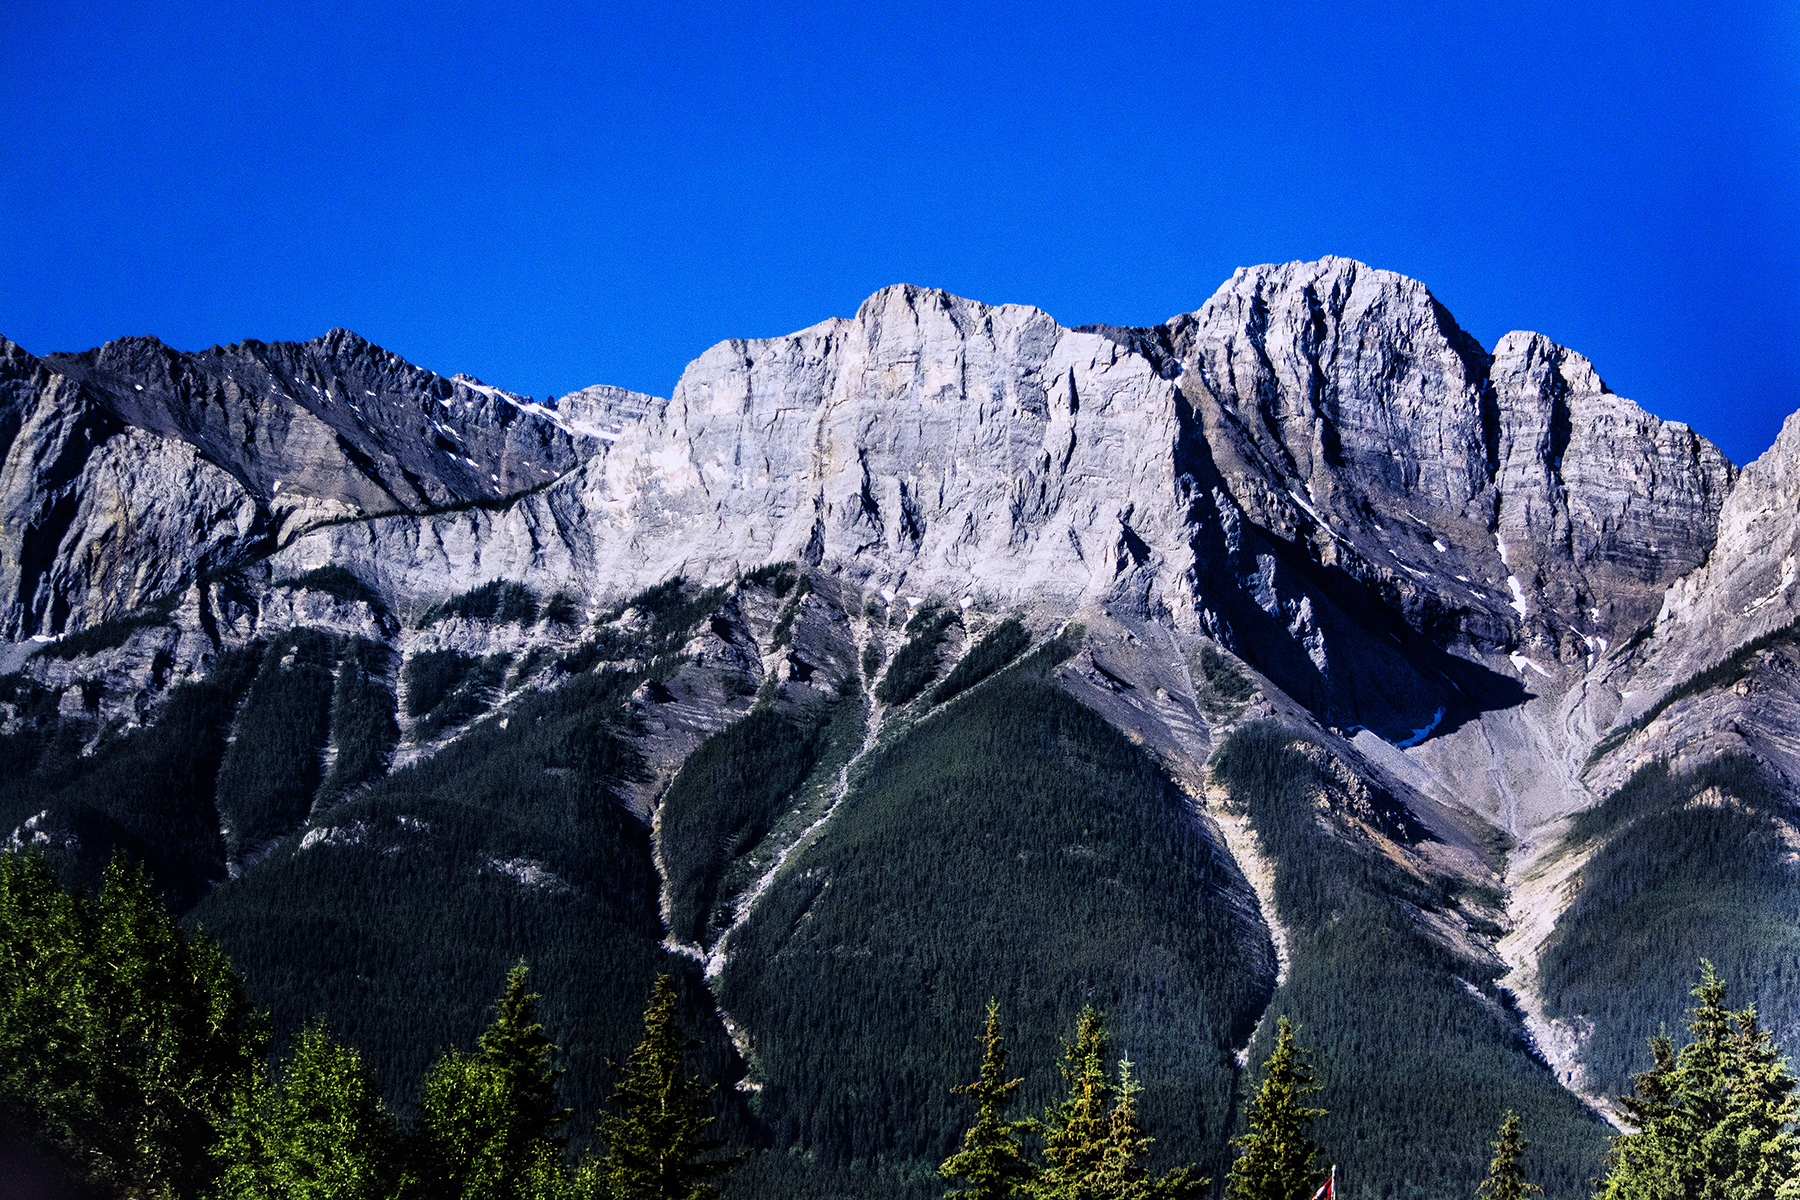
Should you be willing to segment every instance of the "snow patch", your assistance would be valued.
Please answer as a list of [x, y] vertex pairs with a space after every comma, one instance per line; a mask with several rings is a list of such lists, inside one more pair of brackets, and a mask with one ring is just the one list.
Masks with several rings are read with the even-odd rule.
[[1440, 705], [1436, 710], [1431, 720], [1427, 726], [1414, 730], [1411, 737], [1405, 740], [1393, 743], [1397, 749], [1407, 749], [1418, 745], [1428, 738], [1435, 730], [1441, 722], [1446, 712], [1445, 707]]
[[1551, 672], [1532, 661], [1525, 655], [1521, 653], [1514, 653], [1508, 656], [1522, 676], [1529, 670], [1534, 671], [1546, 678], [1552, 678]]
[[1339, 542], [1344, 540], [1328, 523], [1316, 509], [1308, 502], [1291, 489], [1288, 489], [1288, 493], [1298, 506], [1308, 514], [1318, 526]]
[[615, 443], [622, 432], [622, 427], [610, 429], [590, 423], [569, 419], [556, 410], [534, 401], [522, 401], [503, 395], [504, 399], [519, 411], [535, 418], [548, 421], [570, 434]]
[[1527, 614], [1527, 607], [1525, 595], [1516, 575], [1508, 575], [1507, 580], [1508, 587], [1513, 597], [1509, 603], [1523, 619]]

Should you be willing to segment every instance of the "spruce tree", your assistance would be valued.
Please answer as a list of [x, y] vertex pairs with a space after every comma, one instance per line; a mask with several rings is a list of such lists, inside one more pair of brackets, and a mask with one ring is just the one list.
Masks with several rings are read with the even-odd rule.
[[610, 1101], [621, 1111], [604, 1119], [600, 1128], [608, 1149], [598, 1168], [613, 1200], [712, 1200], [720, 1194], [712, 1182], [741, 1162], [741, 1156], [719, 1156], [722, 1144], [704, 1135], [714, 1118], [701, 1112], [715, 1088], [685, 1077], [682, 1068], [682, 1052], [698, 1044], [685, 1039], [675, 1024], [675, 989], [670, 975], [659, 976], [644, 1016], [644, 1038], [619, 1070], [621, 1079]]
[[521, 962], [509, 973], [506, 988], [496, 1005], [496, 1019], [480, 1039], [481, 1050], [474, 1054], [449, 1053], [426, 1076], [421, 1101], [425, 1121], [417, 1170], [432, 1195], [450, 1200], [538, 1200], [559, 1195], [566, 1183], [558, 1133], [568, 1114], [556, 1102], [557, 1071], [549, 1064], [555, 1049], [535, 1019], [536, 995], [525, 991], [526, 967]]
[[1651, 1039], [1654, 1068], [1635, 1077], [1633, 1094], [1620, 1099], [1631, 1132], [1614, 1139], [1601, 1195], [1604, 1200], [1663, 1200], [1774, 1200], [1800, 1191], [1800, 1149], [1792, 1126], [1800, 1114], [1795, 1080], [1757, 1020], [1754, 1006], [1735, 1013], [1725, 1005], [1726, 988], [1709, 962], [1704, 962], [1689, 1029], [1695, 1039], [1676, 1052], [1666, 1035]]
[[1023, 1195], [1036, 1170], [1025, 1156], [1020, 1134], [1037, 1127], [1034, 1121], [1007, 1121], [1003, 1115], [1022, 1079], [1006, 1079], [1006, 1053], [1001, 1032], [997, 1000], [989, 1000], [985, 1029], [978, 1039], [984, 1048], [978, 1080], [952, 1088], [955, 1093], [971, 1096], [978, 1103], [975, 1123], [965, 1132], [961, 1150], [944, 1161], [938, 1172], [945, 1179], [965, 1179], [971, 1186], [946, 1191], [946, 1200], [955, 1197], [970, 1200], [1000, 1200]]
[[1531, 1194], [1541, 1192], [1541, 1188], [1525, 1180], [1522, 1163], [1523, 1153], [1529, 1144], [1522, 1136], [1520, 1119], [1515, 1112], [1509, 1111], [1504, 1114], [1497, 1139], [1492, 1145], [1495, 1152], [1487, 1177], [1478, 1188], [1478, 1196], [1483, 1200], [1527, 1200]]
[[1734, 1102], [1726, 1124], [1726, 1139], [1740, 1149], [1737, 1162], [1740, 1194], [1758, 1200], [1765, 1197], [1800, 1195], [1800, 1142], [1793, 1125], [1800, 1120], [1800, 1096], [1796, 1096], [1797, 1083], [1766, 1030], [1760, 1029], [1753, 1004], [1737, 1013], [1733, 1045]]
[[1154, 1180], [1142, 1162], [1153, 1139], [1145, 1135], [1137, 1123], [1135, 1098], [1138, 1090], [1130, 1078], [1130, 1062], [1121, 1060], [1119, 1082], [1115, 1085], [1107, 1071], [1104, 1058], [1108, 1037], [1099, 1015], [1090, 1005], [1079, 1015], [1075, 1039], [1066, 1045], [1061, 1070], [1068, 1092], [1064, 1100], [1048, 1109], [1044, 1121], [1046, 1165], [1028, 1193], [1043, 1200], [1187, 1200], [1210, 1186], [1210, 1180], [1195, 1177], [1192, 1167], [1180, 1167]]
[[1141, 1089], [1131, 1080], [1129, 1060], [1120, 1059], [1117, 1096], [1109, 1119], [1108, 1136], [1100, 1168], [1093, 1181], [1091, 1194], [1094, 1200], [1190, 1200], [1210, 1187], [1211, 1179], [1195, 1176], [1192, 1165], [1175, 1168], [1160, 1178], [1153, 1178], [1142, 1161], [1154, 1139], [1144, 1134], [1137, 1123], [1135, 1097]]
[[1067, 1090], [1064, 1098], [1047, 1109], [1043, 1120], [1045, 1165], [1034, 1185], [1032, 1194], [1047, 1200], [1075, 1200], [1103, 1167], [1111, 1126], [1109, 1110], [1115, 1091], [1104, 1064], [1108, 1038], [1100, 1015], [1089, 1005], [1078, 1016], [1075, 1039], [1065, 1044], [1063, 1062], [1058, 1066]]
[[504, 1082], [510, 1105], [516, 1116], [516, 1135], [526, 1140], [543, 1138], [560, 1141], [560, 1129], [570, 1114], [558, 1102], [557, 1084], [562, 1072], [551, 1065], [556, 1048], [534, 1016], [538, 994], [526, 992], [527, 965], [521, 960], [509, 973], [505, 989], [496, 1006], [496, 1019], [479, 1039], [482, 1055]]
[[1240, 1152], [1231, 1166], [1226, 1185], [1226, 1200], [1309, 1200], [1325, 1178], [1316, 1165], [1317, 1148], [1305, 1134], [1309, 1123], [1325, 1115], [1325, 1110], [1307, 1107], [1306, 1098], [1320, 1091], [1304, 1058], [1306, 1051], [1295, 1047], [1292, 1027], [1286, 1015], [1278, 1018], [1276, 1047], [1264, 1065], [1264, 1081], [1249, 1107], [1250, 1132], [1232, 1140]]

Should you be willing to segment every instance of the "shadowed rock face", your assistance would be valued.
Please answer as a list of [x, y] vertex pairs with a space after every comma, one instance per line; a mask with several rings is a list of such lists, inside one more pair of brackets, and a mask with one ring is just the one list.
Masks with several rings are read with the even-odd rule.
[[1518, 668], [1488, 669], [1515, 652], [1540, 658], [1539, 674], [1575, 672], [1654, 613], [1668, 584], [1706, 558], [1734, 468], [1687, 427], [1659, 421], [1607, 391], [1584, 359], [1532, 334], [1510, 334], [1490, 356], [1418, 282], [1342, 259], [1241, 270], [1203, 308], [1154, 330], [1066, 329], [1031, 307], [993, 307], [909, 285], [879, 291], [850, 320], [833, 320], [784, 338], [721, 343], [694, 361], [667, 402], [621, 428], [611, 454], [502, 512], [475, 511], [319, 529], [283, 553], [288, 568], [352, 561], [413, 598], [444, 594], [455, 581], [556, 575], [597, 596], [642, 587], [675, 573], [722, 579], [739, 566], [790, 558], [836, 566], [875, 589], [918, 594], [978, 594], [1069, 610], [1100, 599], [1220, 636], [1328, 721], [1408, 732], [1445, 710], [1451, 720], [1523, 697]]
[[503, 577], [601, 599], [677, 575], [716, 581], [754, 564], [790, 559], [828, 566], [875, 593], [987, 597], [1064, 612], [1098, 601], [1228, 643], [1328, 724], [1367, 725], [1396, 738], [1566, 686], [1653, 616], [1671, 583], [1707, 561], [1735, 470], [1707, 441], [1610, 393], [1585, 359], [1535, 334], [1509, 333], [1489, 354], [1415, 281], [1344, 259], [1240, 269], [1204, 306], [1154, 329], [1065, 329], [1036, 308], [988, 305], [905, 284], [877, 292], [856, 313], [782, 338], [720, 343], [692, 363], [667, 402], [600, 386], [567, 396], [555, 412], [472, 381], [424, 372], [342, 330], [307, 344], [252, 343], [186, 355], [144, 338], [38, 361], [12, 347], [6, 394], [17, 430], [7, 457], [12, 538], [3, 549], [13, 635], [80, 625], [139, 603], [206, 567], [274, 548], [275, 576], [346, 565], [406, 608]]
[[36, 357], [0, 341], [0, 481], [7, 513], [7, 535], [0, 543], [0, 594], [6, 602], [5, 633], [14, 638], [87, 625], [150, 600], [200, 572], [263, 551], [322, 521], [495, 502], [551, 481], [605, 448], [620, 422], [639, 416], [651, 399], [615, 389], [579, 401], [580, 421], [461, 376], [449, 380], [417, 368], [341, 329], [305, 344], [244, 343], [188, 355], [148, 338], [124, 339], [82, 354]]
[[280, 491], [347, 506], [361, 513], [420, 511], [517, 493], [562, 474], [595, 449], [593, 438], [574, 435], [563, 424], [527, 411], [523, 400], [463, 376], [447, 379], [413, 366], [341, 328], [309, 343], [246, 343], [194, 353], [177, 352], [152, 339], [123, 339], [79, 355], [57, 355], [46, 360], [55, 370], [86, 383], [121, 420], [149, 431], [191, 442], [258, 496], [273, 497]]
[[[1534, 334], [1509, 333], [1489, 356], [1417, 282], [1343, 259], [1239, 271], [1198, 313], [1172, 320], [1160, 338], [1181, 364], [1181, 395], [1193, 412], [1185, 477], [1200, 509], [1216, 512], [1224, 537], [1197, 529], [1197, 560], [1215, 574], [1221, 547], [1262, 609], [1291, 627], [1321, 677], [1310, 682], [1293, 652], [1276, 674], [1319, 707], [1382, 721], [1365, 698], [1370, 681], [1395, 680], [1386, 690], [1456, 711], [1471, 682], [1484, 691], [1494, 685], [1440, 662], [1437, 681], [1394, 659], [1389, 643], [1411, 664], [1421, 657], [1407, 631], [1391, 628], [1395, 613], [1429, 645], [1478, 657], [1520, 652], [1574, 669], [1648, 620], [1668, 585], [1706, 559], [1734, 469], [1718, 450], [1685, 426], [1656, 419], [1608, 391], [1585, 359]], [[1275, 631], [1265, 627], [1235, 639], [1253, 659]], [[1331, 663], [1334, 649], [1369, 660], [1341, 673]], [[1248, 571], [1243, 538], [1263, 538]], [[1416, 702], [1391, 713], [1404, 726], [1419, 710]], [[1231, 580], [1217, 579], [1213, 590], [1230, 602]]]

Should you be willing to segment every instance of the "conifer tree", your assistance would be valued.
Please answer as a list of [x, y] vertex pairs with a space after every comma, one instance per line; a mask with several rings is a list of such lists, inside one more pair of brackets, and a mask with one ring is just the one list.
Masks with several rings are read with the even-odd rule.
[[213, 1195], [220, 1200], [258, 1200], [279, 1196], [286, 1200], [384, 1200], [403, 1191], [393, 1124], [355, 1049], [334, 1043], [321, 1019], [302, 1030], [290, 1061], [277, 1081], [260, 1075], [237, 1104], [233, 1118], [213, 1152], [223, 1169]]
[[1135, 1098], [1138, 1090], [1129, 1077], [1130, 1062], [1121, 1061], [1119, 1082], [1115, 1085], [1107, 1072], [1104, 1058], [1108, 1037], [1099, 1014], [1090, 1006], [1079, 1015], [1075, 1039], [1066, 1045], [1061, 1071], [1069, 1093], [1064, 1100], [1048, 1109], [1044, 1120], [1046, 1165], [1028, 1193], [1044, 1200], [1186, 1200], [1209, 1186], [1211, 1181], [1194, 1176], [1192, 1167], [1180, 1167], [1155, 1180], [1141, 1162], [1154, 1139], [1145, 1135], [1137, 1124]]
[[1003, 1115], [1022, 1079], [1006, 1079], [1006, 1053], [1001, 1032], [997, 1000], [989, 1000], [986, 1023], [979, 1040], [985, 1050], [978, 1080], [954, 1087], [953, 1092], [973, 1097], [978, 1105], [975, 1123], [965, 1132], [961, 1150], [946, 1160], [938, 1170], [943, 1179], [966, 1179], [971, 1186], [946, 1191], [946, 1200], [955, 1197], [970, 1200], [1001, 1200], [1026, 1194], [1026, 1188], [1036, 1171], [1025, 1155], [1020, 1135], [1036, 1127], [1035, 1121], [1007, 1121]]
[[1195, 1176], [1192, 1166], [1177, 1167], [1160, 1178], [1152, 1178], [1142, 1161], [1154, 1139], [1144, 1134], [1137, 1123], [1135, 1097], [1141, 1089], [1131, 1080], [1129, 1060], [1121, 1059], [1119, 1069], [1118, 1093], [1109, 1119], [1108, 1139], [1091, 1193], [1095, 1200], [1188, 1200], [1201, 1194], [1211, 1186], [1211, 1179]]
[[557, 1083], [563, 1073], [551, 1063], [556, 1048], [534, 1016], [538, 994], [526, 992], [527, 966], [521, 959], [509, 973], [504, 993], [496, 1005], [496, 1019], [479, 1039], [482, 1056], [502, 1079], [516, 1120], [515, 1135], [526, 1140], [542, 1138], [560, 1141], [559, 1131], [570, 1115], [558, 1102]]
[[557, 1071], [549, 1064], [555, 1049], [535, 1019], [536, 995], [525, 990], [526, 968], [522, 961], [509, 973], [506, 988], [496, 1006], [496, 1019], [480, 1039], [481, 1050], [474, 1054], [449, 1053], [430, 1070], [423, 1087], [424, 1130], [418, 1171], [433, 1195], [456, 1200], [538, 1200], [559, 1195], [566, 1183], [557, 1131], [568, 1115], [556, 1102]]
[[715, 1088], [684, 1077], [682, 1066], [683, 1051], [698, 1044], [684, 1038], [675, 1023], [675, 990], [671, 976], [659, 976], [644, 1016], [644, 1038], [619, 1070], [622, 1077], [610, 1101], [621, 1111], [604, 1119], [600, 1128], [608, 1149], [598, 1168], [613, 1200], [712, 1200], [720, 1194], [712, 1182], [736, 1166], [742, 1156], [720, 1156], [721, 1143], [704, 1136], [714, 1117], [702, 1115], [702, 1107]]
[[250, 1008], [223, 954], [205, 937], [185, 935], [141, 871], [117, 857], [107, 866], [99, 894], [90, 901], [66, 893], [36, 854], [0, 853], [0, 1106], [19, 1133], [48, 1146], [99, 1182], [184, 1195], [203, 1187], [216, 1170], [209, 1151], [236, 1098], [251, 1082], [266, 1043], [265, 1020]]
[[1307, 1126], [1326, 1112], [1306, 1106], [1306, 1098], [1320, 1091], [1304, 1058], [1306, 1052], [1295, 1046], [1292, 1025], [1284, 1015], [1278, 1019], [1276, 1045], [1264, 1067], [1263, 1083], [1249, 1107], [1250, 1132], [1232, 1140], [1241, 1152], [1231, 1165], [1226, 1186], [1226, 1200], [1309, 1200], [1325, 1178], [1316, 1165], [1317, 1148], [1306, 1135]]
[[1075, 1039], [1065, 1044], [1064, 1058], [1059, 1067], [1067, 1091], [1064, 1098], [1047, 1109], [1042, 1124], [1045, 1139], [1044, 1166], [1034, 1185], [1033, 1194], [1046, 1200], [1072, 1200], [1101, 1171], [1111, 1130], [1109, 1108], [1115, 1092], [1104, 1065], [1108, 1036], [1098, 1012], [1090, 1004], [1078, 1016]]
[[1486, 1178], [1477, 1190], [1481, 1200], [1529, 1200], [1530, 1194], [1542, 1192], [1541, 1188], [1525, 1180], [1522, 1163], [1523, 1153], [1529, 1144], [1522, 1135], [1520, 1119], [1515, 1112], [1509, 1111], [1503, 1115], [1497, 1140], [1492, 1145], [1495, 1153]]
[[1695, 1038], [1677, 1052], [1664, 1034], [1651, 1039], [1654, 1068], [1635, 1077], [1633, 1093], [1620, 1101], [1633, 1132], [1614, 1138], [1601, 1197], [1605, 1200], [1636, 1200], [1641, 1197], [1676, 1200], [1774, 1200], [1800, 1191], [1800, 1145], [1791, 1126], [1800, 1116], [1795, 1080], [1757, 1020], [1754, 1006], [1733, 1013], [1725, 1004], [1726, 988], [1709, 962], [1704, 962], [1689, 1029]]

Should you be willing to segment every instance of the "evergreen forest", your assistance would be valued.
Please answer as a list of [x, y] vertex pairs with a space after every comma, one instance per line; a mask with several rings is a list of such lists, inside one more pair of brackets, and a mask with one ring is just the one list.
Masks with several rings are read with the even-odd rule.
[[[774, 564], [710, 589], [675, 578], [595, 612], [506, 583], [380, 620], [431, 640], [409, 653], [340, 629], [298, 628], [226, 648], [132, 719], [102, 716], [97, 679], [53, 691], [26, 672], [0, 677], [0, 828], [14, 833], [0, 860], [2, 1134], [92, 1196], [706, 1197], [987, 1197], [1308, 1200], [1325, 1181], [1355, 1200], [1694, 1195], [1728, 1177], [1758, 1196], [1785, 1183], [1795, 1100], [1769, 1030], [1800, 1027], [1790, 802], [1751, 759], [1729, 756], [1684, 771], [1651, 762], [1568, 831], [1583, 885], [1545, 953], [1542, 986], [1551, 1015], [1592, 1021], [1587, 1056], [1631, 1122], [1622, 1136], [1561, 1084], [1529, 1041], [1496, 959], [1435, 931], [1497, 937], [1495, 894], [1427, 854], [1437, 834], [1379, 786], [1346, 793], [1327, 744], [1274, 719], [1235, 722], [1255, 689], [1222, 651], [1203, 646], [1195, 663], [1218, 734], [1204, 803], [1151, 748], [1077, 698], [1083, 631], [941, 602], [864, 608], [793, 564]], [[1270, 866], [1268, 913], [1218, 832], [1221, 816], [1248, 822]], [[349, 572], [332, 567], [286, 582], [361, 605], [373, 594]], [[458, 630], [505, 627], [512, 650], [471, 653]], [[129, 614], [99, 639], [137, 637], [162, 611]], [[1723, 1145], [1762, 1137], [1761, 1174]], [[846, 639], [850, 610], [873, 632]]]

